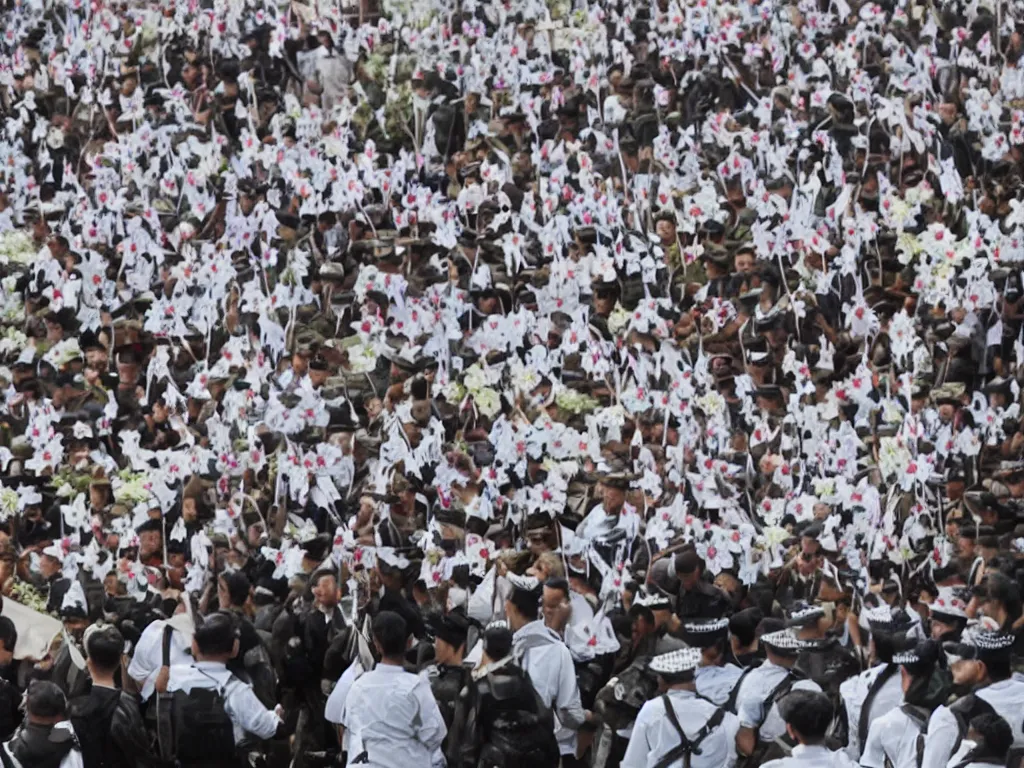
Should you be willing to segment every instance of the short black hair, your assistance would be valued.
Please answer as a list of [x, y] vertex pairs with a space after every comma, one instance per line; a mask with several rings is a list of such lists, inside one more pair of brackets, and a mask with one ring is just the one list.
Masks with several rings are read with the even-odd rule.
[[97, 667], [105, 672], [111, 672], [117, 669], [120, 665], [124, 648], [124, 637], [116, 627], [110, 625], [95, 629], [88, 633], [85, 643], [85, 648], [87, 656]]
[[388, 658], [402, 657], [406, 649], [408, 634], [407, 624], [404, 618], [396, 612], [390, 611], [381, 611], [374, 619], [372, 623], [372, 635], [379, 645], [383, 655]]
[[760, 609], [756, 607], [751, 607], [738, 612], [729, 619], [729, 631], [744, 648], [752, 645], [756, 638], [757, 626], [764, 617]]
[[1022, 611], [1022, 600], [1019, 586], [1009, 577], [997, 571], [988, 574], [986, 581], [986, 590], [987, 600], [999, 602], [1006, 611], [1011, 622], [1019, 618]]
[[833, 717], [833, 707], [827, 696], [819, 691], [793, 690], [780, 699], [778, 707], [781, 718], [796, 731], [807, 744], [819, 744], [823, 741]]
[[26, 710], [31, 715], [42, 718], [56, 718], [65, 716], [67, 702], [63, 691], [54, 683], [41, 680], [33, 680], [29, 685], [26, 697]]
[[498, 626], [489, 628], [483, 633], [483, 648], [489, 658], [493, 661], [497, 661], [507, 657], [511, 653], [513, 640], [513, 633], [506, 627]]
[[329, 577], [334, 579], [336, 584], [338, 583], [338, 577], [336, 572], [332, 569], [325, 568], [314, 572], [310, 579], [309, 584], [310, 588], [316, 587], [322, 578]]
[[543, 586], [546, 588], [563, 592], [566, 600], [569, 600], [570, 596], [570, 589], [568, 581], [564, 578], [558, 577], [553, 577], [545, 581]]
[[537, 618], [540, 601], [542, 593], [540, 589], [536, 588], [531, 590], [515, 587], [508, 600], [516, 609], [520, 613], [527, 619], [532, 621]]
[[[225, 585], [230, 599], [231, 606], [239, 607], [244, 605], [248, 599], [251, 589], [251, 583], [248, 577], [243, 573], [239, 571], [222, 573], [221, 578]], [[223, 608], [229, 607], [227, 606], [220, 606]]]
[[17, 643], [18, 635], [17, 629], [12, 620], [8, 617], [4, 616], [0, 616], [0, 639], [3, 643], [4, 649], [9, 652], [13, 652]]
[[201, 653], [205, 655], [218, 656], [231, 653], [239, 633], [235, 620], [229, 613], [220, 611], [210, 615], [200, 624], [195, 628], [194, 639]]
[[970, 720], [969, 727], [978, 733], [984, 743], [985, 753], [991, 755], [1006, 755], [1013, 745], [1014, 735], [1011, 727], [1004, 718], [994, 713], [986, 713], [975, 717]]
[[699, 569], [703, 572], [704, 568], [704, 562], [695, 550], [686, 550], [676, 555], [674, 562], [674, 567], [677, 574], [687, 575]]

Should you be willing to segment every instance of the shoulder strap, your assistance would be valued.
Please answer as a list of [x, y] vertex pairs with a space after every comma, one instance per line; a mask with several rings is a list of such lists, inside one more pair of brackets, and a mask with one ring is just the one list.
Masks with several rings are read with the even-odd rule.
[[688, 739], [680, 724], [669, 696], [666, 692], [661, 697], [664, 703], [667, 718], [677, 733], [680, 739], [680, 744], [661, 757], [652, 768], [667, 768], [682, 757], [685, 768], [689, 768], [691, 761], [691, 755], [701, 755], [700, 745], [722, 722], [726, 713], [724, 709], [718, 707], [705, 723], [692, 741]]
[[877, 675], [870, 685], [861, 707], [857, 728], [858, 741], [862, 749], [866, 742], [871, 719], [870, 715], [871, 707], [880, 690], [899, 670], [898, 666], [891, 663]]
[[744, 669], [741, 675], [737, 680], [728, 698], [723, 707], [725, 709], [730, 712], [735, 714], [736, 710], [736, 704], [739, 691], [744, 680], [751, 671], [757, 667], [751, 666]]
[[162, 666], [170, 666], [170, 655], [171, 641], [174, 630], [172, 626], [166, 625], [163, 630], [162, 649]]
[[796, 677], [791, 670], [787, 670], [785, 676], [781, 681], [770, 693], [764, 702], [760, 721], [754, 730], [759, 730], [770, 713], [772, 707], [776, 701], [788, 692], [796, 681]]

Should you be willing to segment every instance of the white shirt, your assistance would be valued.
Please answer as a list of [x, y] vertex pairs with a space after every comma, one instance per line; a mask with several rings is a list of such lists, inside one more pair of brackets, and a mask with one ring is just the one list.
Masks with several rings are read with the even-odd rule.
[[893, 768], [917, 768], [917, 741], [921, 730], [915, 720], [908, 716], [899, 706], [885, 712], [873, 721], [860, 760], [860, 765], [864, 768], [886, 768], [890, 763]]
[[[80, 750], [76, 748], [68, 752], [62, 760], [60, 764], [59, 768], [84, 768], [84, 762]], [[17, 760], [13, 756], [5, 743], [2, 748], [9, 759], [14, 768], [34, 768], [31, 766], [24, 766]], [[64, 721], [53, 725], [54, 729], [63, 729], [73, 731], [73, 727], [70, 721]]]
[[[1024, 718], [1021, 713], [1024, 700], [1024, 680], [1015, 674], [1013, 678], [997, 682], [976, 691], [975, 695], [987, 702], [1011, 727], [1014, 737], [1013, 747], [1024, 747]], [[929, 722], [922, 764], [926, 766], [946, 764], [960, 735], [959, 723], [949, 707], [941, 706], [934, 711]]]
[[224, 698], [224, 708], [234, 727], [235, 744], [242, 742], [248, 733], [260, 739], [272, 738], [281, 722], [275, 712], [266, 709], [257, 697], [250, 686], [236, 677], [221, 662], [199, 661], [191, 664], [171, 666], [167, 692], [220, 689]]
[[542, 701], [556, 715], [555, 734], [562, 754], [576, 754], [576, 730], [585, 720], [572, 658], [569, 650], [554, 631], [548, 628], [540, 621], [534, 621], [516, 631], [513, 638], [513, 653], [523, 669], [527, 672], [536, 691]]
[[733, 689], [743, 674], [743, 670], [732, 664], [726, 664], [721, 666], [715, 666], [699, 667], [695, 673], [696, 692], [720, 707], [728, 701]]
[[432, 754], [440, 747], [447, 732], [442, 716], [428, 684], [418, 676], [407, 672], [399, 666], [381, 664], [354, 681], [345, 700], [340, 723], [351, 733], [349, 756], [350, 765], [365, 750], [368, 761], [362, 764], [372, 768], [418, 768], [432, 764]]
[[[863, 705], [870, 689], [880, 674], [888, 668], [889, 664], [879, 664], [854, 677], [846, 679], [841, 683], [839, 691], [846, 708], [849, 733], [849, 741], [845, 751], [852, 760], [859, 759], [863, 746], [859, 742], [859, 726]], [[900, 673], [893, 674], [879, 689], [872, 700], [871, 709], [868, 715], [868, 733], [872, 723], [885, 713], [901, 705], [903, 701]]]
[[[742, 727], [756, 728], [760, 722], [759, 741], [772, 741], [785, 733], [785, 725], [778, 711], [777, 701], [773, 703], [770, 711], [765, 716], [763, 712], [764, 704], [770, 694], [782, 681], [788, 671], [785, 667], [776, 665], [767, 660], [760, 666], [754, 669], [743, 679], [736, 699], [738, 716]], [[809, 680], [796, 680], [790, 690], [805, 690], [821, 692], [820, 686]]]
[[[680, 744], [678, 733], [666, 715], [664, 698], [659, 696], [646, 702], [637, 716], [621, 768], [652, 768], [665, 755]], [[740, 721], [732, 713], [726, 713], [721, 723], [705, 737], [699, 746], [700, 754], [691, 753], [691, 768], [731, 768], [736, 760], [735, 740]], [[668, 696], [685, 735], [692, 741], [717, 710], [714, 705], [697, 697], [693, 692], [685, 690], [669, 690]], [[672, 765], [683, 765], [683, 757]]]
[[[364, 672], [361, 661], [357, 659], [345, 671], [333, 689], [325, 705], [325, 720], [341, 726], [345, 702], [353, 684]], [[343, 735], [342, 746], [343, 751], [351, 753], [350, 744], [350, 732], [346, 730]], [[359, 752], [363, 751], [360, 747]]]
[[823, 746], [813, 745], [799, 745], [794, 748], [790, 757], [770, 761], [763, 764], [761, 768], [852, 768], [853, 764], [843, 751], [834, 752]]
[[[162, 654], [164, 628], [168, 622], [164, 620], [157, 620], [148, 625], [141, 635], [128, 668], [128, 675], [141, 684], [140, 696], [143, 701], [148, 700], [155, 690], [156, 679], [162, 666]], [[179, 631], [175, 631], [171, 637], [169, 658], [171, 665], [187, 665], [193, 661], [189, 653], [190, 643]]]

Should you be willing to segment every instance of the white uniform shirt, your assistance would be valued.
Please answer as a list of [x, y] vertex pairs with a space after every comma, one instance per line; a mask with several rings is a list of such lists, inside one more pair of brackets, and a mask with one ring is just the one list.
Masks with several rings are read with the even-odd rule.
[[[863, 746], [859, 742], [859, 726], [862, 708], [871, 687], [880, 674], [888, 668], [889, 664], [879, 664], [856, 676], [843, 681], [840, 686], [840, 695], [845, 705], [849, 730], [849, 742], [846, 748], [847, 755], [853, 760], [859, 760]], [[893, 675], [879, 688], [872, 701], [868, 727], [883, 714], [901, 705], [903, 701], [900, 673]]]
[[763, 764], [761, 768], [851, 768], [855, 765], [843, 751], [832, 751], [823, 746], [799, 745], [793, 749], [791, 756], [777, 760], [773, 760]]
[[[652, 768], [668, 753], [680, 744], [678, 733], [666, 715], [664, 698], [659, 696], [646, 702], [637, 716], [621, 768]], [[700, 754], [691, 754], [691, 768], [731, 768], [736, 762], [735, 738], [740, 724], [735, 715], [726, 713], [721, 723], [705, 737], [699, 746]], [[716, 711], [716, 707], [687, 690], [670, 690], [668, 695], [681, 727], [688, 739], [693, 740]], [[684, 765], [682, 758], [672, 765]]]
[[344, 702], [341, 723], [350, 733], [349, 765], [365, 751], [367, 768], [418, 768], [432, 764], [432, 754], [440, 747], [447, 731], [443, 718], [427, 682], [418, 676], [407, 672], [399, 666], [381, 664], [354, 681]]
[[[756, 728], [760, 722], [759, 741], [772, 741], [785, 733], [785, 725], [778, 711], [777, 701], [773, 703], [770, 711], [765, 715], [763, 711], [764, 704], [773, 690], [781, 683], [788, 671], [785, 667], [776, 665], [766, 660], [761, 666], [753, 670], [743, 679], [737, 697], [737, 714], [741, 727]], [[809, 680], [796, 680], [790, 690], [806, 690], [820, 692], [820, 686]]]
[[860, 760], [860, 765], [864, 768], [885, 768], [888, 763], [894, 768], [917, 768], [917, 742], [920, 732], [920, 728], [914, 719], [908, 716], [899, 706], [885, 712], [873, 721]]
[[[976, 691], [975, 695], [987, 702], [1010, 726], [1014, 736], [1014, 747], [1024, 747], [1024, 719], [1022, 715], [1024, 699], [1024, 679], [1016, 675], [1013, 678], [997, 682]], [[960, 734], [959, 724], [956, 717], [948, 707], [942, 706], [934, 711], [929, 722], [922, 765], [927, 766], [944, 766], [950, 758]]]
[[[157, 677], [163, 662], [163, 642], [164, 628], [168, 622], [164, 620], [157, 620], [148, 625], [141, 635], [128, 668], [128, 675], [141, 683], [140, 697], [144, 702], [153, 694]], [[191, 664], [190, 643], [181, 632], [175, 631], [171, 637], [169, 657], [171, 666]]]
[[249, 734], [260, 739], [268, 739], [274, 735], [280, 722], [275, 712], [264, 707], [250, 686], [236, 677], [221, 662], [199, 661], [191, 664], [171, 666], [167, 692], [217, 689], [221, 691], [224, 698], [224, 708], [234, 727], [235, 743], [240, 743]]
[[538, 620], [521, 627], [513, 636], [513, 653], [523, 669], [527, 672], [536, 691], [542, 701], [555, 715], [555, 734], [562, 754], [576, 754], [576, 730], [585, 720], [573, 662], [569, 649], [554, 632]]
[[731, 663], [720, 666], [699, 667], [695, 673], [696, 692], [720, 707], [728, 701], [733, 689], [743, 674], [743, 670]]

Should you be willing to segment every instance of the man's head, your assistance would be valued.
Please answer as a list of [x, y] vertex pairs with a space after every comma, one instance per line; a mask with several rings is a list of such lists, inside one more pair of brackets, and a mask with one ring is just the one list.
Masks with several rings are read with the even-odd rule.
[[222, 609], [233, 607], [239, 608], [245, 605], [250, 595], [251, 584], [247, 576], [240, 571], [222, 573], [218, 580], [218, 601]]
[[978, 744], [981, 754], [989, 756], [1005, 756], [1013, 746], [1014, 740], [1013, 730], [1006, 720], [997, 714], [993, 712], [973, 717], [969, 722], [968, 739]]
[[340, 598], [337, 580], [337, 577], [333, 571], [323, 570], [314, 574], [312, 580], [312, 591], [315, 599], [319, 607], [326, 610], [332, 610], [338, 603]]
[[546, 626], [560, 633], [564, 630], [570, 619], [572, 612], [570, 600], [569, 583], [563, 578], [551, 578], [544, 584], [542, 596], [542, 611]]
[[408, 638], [407, 622], [397, 613], [390, 611], [381, 611], [374, 619], [372, 623], [372, 633], [375, 646], [382, 659], [393, 661], [401, 661], [407, 648]]
[[86, 662], [91, 678], [112, 676], [120, 666], [124, 647], [124, 638], [118, 629], [111, 625], [99, 627], [87, 633], [85, 640]]
[[537, 619], [539, 605], [542, 594], [540, 589], [529, 590], [516, 587], [505, 603], [506, 614], [513, 631]]
[[44, 554], [40, 557], [39, 566], [40, 573], [45, 580], [48, 580], [61, 572], [62, 568], [60, 560], [52, 555]]
[[435, 659], [438, 664], [453, 666], [461, 665], [466, 648], [469, 624], [466, 618], [460, 612], [451, 612], [432, 621], [432, 628], [434, 635]]
[[192, 650], [194, 658], [200, 661], [209, 661], [225, 663], [237, 655], [239, 643], [239, 632], [234, 619], [230, 614], [223, 612], [217, 612], [207, 617], [196, 629], [193, 637]]
[[972, 628], [964, 632], [959, 642], [948, 642], [942, 645], [956, 686], [975, 687], [1007, 679], [1012, 675], [1011, 653], [1015, 640], [1015, 635], [987, 630], [979, 630]]
[[14, 650], [17, 642], [18, 635], [17, 630], [13, 622], [10, 618], [4, 616], [0, 616], [0, 667], [10, 664], [13, 659]]
[[704, 563], [695, 550], [687, 550], [676, 555], [674, 563], [677, 576], [684, 591], [691, 591], [699, 585], [704, 569]]
[[828, 728], [833, 718], [833, 707], [827, 696], [820, 691], [794, 690], [784, 696], [778, 703], [779, 712], [786, 725], [786, 730], [790, 737], [800, 744], [809, 744], [814, 745], [823, 743]]
[[64, 720], [66, 713], [66, 699], [64, 694], [56, 684], [48, 681], [34, 680], [29, 685], [26, 696], [26, 712], [29, 723], [39, 725], [53, 725]]

